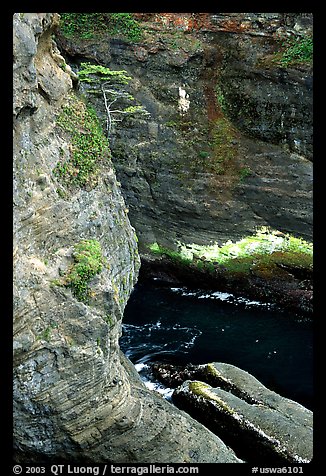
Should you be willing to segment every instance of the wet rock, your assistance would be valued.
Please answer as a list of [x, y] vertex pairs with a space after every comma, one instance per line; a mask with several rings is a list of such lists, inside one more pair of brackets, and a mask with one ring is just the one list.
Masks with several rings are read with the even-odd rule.
[[265, 387], [254, 377], [248, 373], [230, 364], [218, 363], [211, 363], [201, 368], [211, 382], [215, 381], [214, 387], [202, 381], [186, 381], [173, 392], [173, 401], [178, 406], [187, 411], [218, 435], [235, 450], [236, 454], [248, 462], [294, 463], [311, 462], [313, 454], [313, 413], [298, 403], [283, 397]]
[[279, 267], [270, 271], [266, 268], [266, 272], [257, 274], [252, 271], [248, 273], [230, 273], [217, 263], [213, 263], [214, 269], [209, 272], [196, 266], [196, 262], [185, 266], [164, 255], [158, 258], [143, 253], [142, 258], [142, 264], [139, 277], [140, 282], [154, 279], [163, 285], [185, 286], [191, 289], [207, 289], [233, 293], [238, 296], [244, 296], [261, 302], [274, 304], [280, 308], [289, 310], [295, 317], [312, 319], [313, 313], [313, 289], [312, 270], [295, 268]]
[[201, 366], [189, 364], [185, 366], [180, 366], [172, 364], [162, 363], [154, 363], [150, 365], [150, 366], [153, 377], [161, 382], [168, 387], [175, 388], [180, 385], [186, 380], [190, 380], [201, 379], [203, 372]]

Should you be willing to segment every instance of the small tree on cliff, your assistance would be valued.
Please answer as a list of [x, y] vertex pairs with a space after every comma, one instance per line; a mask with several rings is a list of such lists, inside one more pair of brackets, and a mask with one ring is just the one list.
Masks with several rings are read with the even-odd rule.
[[106, 123], [107, 136], [109, 137], [114, 123], [122, 121], [125, 116], [133, 116], [138, 115], [149, 116], [148, 111], [141, 105], [125, 105], [136, 99], [133, 96], [123, 89], [123, 86], [128, 84], [132, 77], [128, 76], [128, 72], [124, 70], [118, 71], [113, 71], [106, 67], [89, 63], [82, 63], [78, 75], [80, 82], [88, 83], [91, 87], [86, 92], [102, 96], [107, 116]]

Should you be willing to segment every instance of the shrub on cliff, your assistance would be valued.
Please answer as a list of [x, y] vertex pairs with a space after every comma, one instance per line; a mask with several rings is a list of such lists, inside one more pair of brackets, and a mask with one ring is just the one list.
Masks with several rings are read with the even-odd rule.
[[115, 71], [103, 66], [89, 63], [81, 63], [81, 67], [79, 71], [78, 76], [80, 81], [86, 83], [90, 86], [87, 90], [87, 94], [94, 94], [102, 96], [107, 118], [106, 123], [107, 136], [109, 136], [111, 132], [113, 124], [121, 121], [124, 116], [144, 115], [148, 116], [149, 114], [143, 106], [139, 105], [129, 105], [130, 101], [136, 100], [131, 94], [124, 90], [124, 86], [132, 79], [125, 70], [121, 70]]
[[301, 64], [311, 64], [313, 59], [313, 37], [310, 35], [306, 35], [301, 37], [294, 37], [286, 40], [282, 42], [281, 50], [274, 54], [274, 63], [279, 64], [284, 67], [300, 65]]
[[63, 181], [66, 185], [89, 186], [94, 186], [96, 183], [100, 163], [110, 157], [109, 145], [97, 118], [96, 113], [92, 107], [86, 105], [73, 94], [69, 98], [57, 120], [57, 124], [60, 128], [71, 136], [71, 143], [70, 154], [68, 160], [61, 159], [55, 167], [53, 173]]
[[287, 66], [292, 64], [303, 63], [311, 63], [313, 56], [313, 40], [311, 36], [303, 36], [305, 37], [292, 39], [287, 46], [286, 50], [283, 52], [282, 57], [280, 61], [282, 65]]

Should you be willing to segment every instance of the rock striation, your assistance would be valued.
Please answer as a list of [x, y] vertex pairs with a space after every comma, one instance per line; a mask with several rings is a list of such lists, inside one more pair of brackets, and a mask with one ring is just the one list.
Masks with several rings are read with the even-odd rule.
[[[73, 147], [71, 134], [59, 127], [58, 118], [72, 91], [72, 75], [55, 48], [52, 38], [60, 17], [53, 13], [15, 13], [13, 18], [14, 48], [14, 285], [14, 391], [13, 396], [15, 461], [28, 463], [52, 461], [145, 463], [150, 462], [174, 463], [209, 462], [241, 462], [234, 452], [205, 427], [145, 388], [129, 362], [120, 352], [118, 343], [124, 307], [137, 279], [139, 264], [136, 234], [129, 221], [125, 204], [109, 155], [100, 163], [97, 179], [89, 188], [61, 182], [54, 171], [61, 159], [69, 160]], [[76, 262], [76, 245], [82, 240], [100, 244], [102, 264], [89, 280], [89, 301], [78, 300], [66, 282]]]
[[[216, 362], [187, 370], [194, 375], [201, 373], [204, 381], [194, 380], [185, 380], [173, 393], [173, 401], [180, 407], [187, 410], [191, 415], [206, 425], [236, 451], [245, 461], [253, 463], [306, 463], [312, 461], [313, 451], [313, 413], [298, 403], [283, 397], [268, 389], [250, 374], [232, 365]], [[210, 381], [213, 386], [205, 382]]]

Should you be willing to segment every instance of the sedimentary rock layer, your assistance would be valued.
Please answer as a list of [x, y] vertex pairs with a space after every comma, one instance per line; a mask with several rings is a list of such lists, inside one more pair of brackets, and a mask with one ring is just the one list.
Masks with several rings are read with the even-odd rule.
[[[71, 77], [52, 41], [52, 36], [58, 23], [58, 15], [50, 13], [15, 13], [14, 18], [14, 351], [14, 440], [16, 460], [24, 462], [56, 461], [123, 462], [242, 462], [221, 440], [196, 421], [145, 389], [120, 352], [118, 343], [124, 307], [137, 278], [139, 263], [135, 233], [129, 222], [126, 207], [108, 155], [100, 164], [96, 181], [89, 188], [61, 182], [53, 172], [59, 161], [68, 161], [73, 149], [70, 135], [59, 127], [56, 121], [72, 87]], [[67, 279], [76, 264], [76, 245], [82, 243], [97, 243], [102, 254], [100, 271], [88, 282], [88, 301], [77, 299]]]

